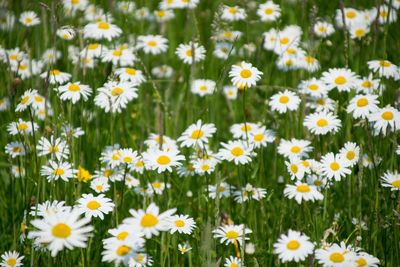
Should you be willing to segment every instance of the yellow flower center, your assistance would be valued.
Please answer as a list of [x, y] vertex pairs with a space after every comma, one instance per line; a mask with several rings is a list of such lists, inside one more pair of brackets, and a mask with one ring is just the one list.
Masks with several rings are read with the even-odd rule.
[[103, 173], [104, 176], [108, 178], [109, 177], [113, 174], [113, 171], [111, 170], [105, 170]]
[[197, 139], [201, 138], [204, 134], [205, 133], [201, 130], [194, 130], [191, 135], [192, 140], [193, 139]]
[[391, 182], [391, 184], [392, 186], [396, 188], [400, 188], [400, 179], [398, 179]]
[[176, 227], [184, 227], [185, 226], [185, 222], [182, 220], [176, 220], [175, 223]]
[[340, 167], [339, 163], [335, 162], [333, 162], [330, 164], [330, 168], [334, 171], [336, 171], [340, 169]]
[[95, 43], [91, 44], [89, 44], [88, 47], [89, 50], [94, 50], [98, 48], [99, 46], [99, 44]]
[[386, 111], [384, 112], [383, 112], [381, 116], [383, 119], [388, 121], [393, 119], [394, 116], [392, 112], [390, 111]]
[[99, 191], [101, 191], [105, 188], [101, 185], [96, 185], [96, 189]]
[[243, 78], [247, 78], [251, 77], [252, 73], [249, 69], [244, 69], [240, 72], [240, 76]]
[[25, 19], [25, 23], [28, 24], [32, 23], [33, 19], [29, 17], [28, 17], [26, 18]]
[[96, 210], [101, 206], [99, 202], [94, 200], [90, 201], [89, 201], [86, 206], [91, 210]]
[[73, 82], [70, 86], [69, 84], [68, 90], [74, 92], [80, 91], [80, 86], [74, 83]]
[[349, 160], [353, 160], [354, 159], [356, 155], [354, 151], [348, 151], [346, 155], [346, 158]]
[[308, 85], [308, 87], [311, 91], [315, 91], [319, 89], [319, 86], [316, 84], [312, 84]]
[[343, 76], [339, 76], [335, 78], [335, 83], [339, 85], [342, 85], [346, 83], [347, 81], [347, 79]]
[[55, 152], [59, 152], [59, 149], [57, 145], [53, 146], [50, 146], [48, 149], [49, 152], [51, 153]]
[[157, 44], [157, 42], [153, 40], [151, 40], [147, 42], [147, 45], [153, 47], [155, 47]]
[[161, 183], [159, 182], [155, 182], [151, 184], [153, 185], [152, 186], [155, 188], [161, 188]]
[[53, 174], [57, 176], [60, 176], [64, 174], [66, 172], [64, 170], [60, 168], [55, 168], [57, 169], [53, 170]]
[[[165, 17], [166, 13], [164, 10], [158, 10], [160, 11], [156, 11], [156, 16], [163, 18], [161, 17]], [[157, 44], [152, 45], [148, 44], [151, 46], [155, 46]], [[155, 43], [154, 40], [153, 42]]]
[[310, 56], [306, 56], [305, 59], [306, 62], [310, 64], [314, 62], [315, 59], [314, 58]]
[[61, 72], [59, 70], [55, 69], [51, 71], [50, 70], [50, 75], [56, 75], [56, 76], [61, 74]]
[[228, 239], [234, 239], [238, 238], [239, 235], [238, 232], [231, 230], [227, 232], [225, 233], [227, 234], [225, 234]]
[[201, 169], [204, 171], [208, 171], [210, 168], [210, 166], [205, 164], [201, 166]]
[[383, 67], [390, 67], [391, 65], [391, 63], [389, 61], [385, 60], [381, 60], [380, 62], [380, 66]]
[[13, 54], [11, 55], [10, 56], [10, 60], [17, 60], [18, 59], [18, 55], [17, 54]]
[[149, 213], [147, 213], [142, 217], [141, 222], [141, 226], [146, 228], [151, 227], [152, 227], [158, 224], [158, 218], [155, 216]]
[[261, 142], [264, 138], [264, 134], [260, 134], [262, 133], [258, 134], [255, 134], [254, 137], [254, 141]]
[[300, 184], [299, 186], [298, 184], [296, 188], [297, 192], [303, 193], [307, 193], [310, 192], [310, 186], [306, 184]]
[[19, 147], [15, 147], [11, 150], [15, 153], [17, 153], [21, 152], [21, 148]]
[[355, 18], [357, 14], [355, 14], [357, 13], [353, 11], [349, 11], [346, 13], [346, 17], [351, 19]]
[[114, 55], [112, 56], [120, 57], [122, 54], [122, 50], [118, 49], [116, 50], [114, 50], [112, 54]]
[[332, 262], [336, 263], [340, 263], [344, 261], [344, 258], [343, 254], [336, 252], [335, 252], [331, 254], [329, 258]]
[[15, 266], [17, 262], [15, 258], [10, 258], [6, 261], [7, 265], [11, 266]]
[[135, 164], [136, 167], [143, 167], [144, 166], [144, 162], [140, 160], [136, 162], [138, 163]]
[[186, 52], [186, 56], [188, 57], [192, 57], [192, 49], [187, 49]]
[[119, 240], [125, 240], [126, 238], [129, 234], [128, 232], [124, 231], [122, 232], [120, 232], [120, 233], [116, 235], [116, 238]]
[[279, 101], [281, 104], [285, 104], [289, 102], [289, 97], [285, 96], [281, 96], [279, 99]]
[[26, 97], [22, 98], [20, 103], [22, 104], [26, 104], [30, 98], [29, 96], [24, 96]]
[[231, 153], [233, 156], [238, 157], [244, 154], [244, 150], [242, 148], [238, 147], [233, 147], [235, 148], [231, 149]]
[[267, 15], [271, 15], [273, 13], [273, 9], [271, 8], [266, 8], [264, 11], [265, 14]]
[[362, 267], [367, 265], [367, 261], [363, 258], [361, 257], [356, 260], [354, 261], [356, 262], [358, 267]]
[[131, 158], [133, 157], [127, 156], [123, 158], [123, 162], [128, 163], [132, 162], [133, 159]]
[[37, 94], [34, 98], [36, 102], [42, 102], [43, 101], [43, 97], [42, 97], [38, 95]]
[[295, 164], [291, 164], [290, 169], [295, 175], [298, 171], [298, 166]]
[[131, 248], [125, 245], [120, 246], [118, 247], [116, 253], [118, 254], [116, 255], [123, 256], [129, 253], [131, 249]]
[[296, 153], [296, 154], [300, 152], [301, 150], [301, 148], [300, 147], [295, 145], [296, 146], [292, 146], [290, 150], [292, 153]]
[[356, 37], [363, 37], [365, 34], [365, 30], [363, 29], [357, 29], [355, 32]]
[[228, 9], [229, 13], [234, 14], [238, 13], [237, 12], [237, 8], [233, 7], [231, 7]]
[[323, 127], [324, 127], [328, 125], [328, 121], [325, 119], [322, 118], [318, 120], [316, 124], [318, 125], [316, 126]]
[[280, 38], [280, 43], [284, 45], [289, 43], [289, 38], [285, 37], [281, 37], [283, 38]]
[[157, 158], [157, 163], [161, 165], [166, 165], [170, 163], [171, 161], [170, 157], [166, 155], [162, 155]]
[[119, 87], [115, 87], [111, 92], [112, 96], [117, 96], [121, 95], [124, 91], [123, 89]]
[[388, 16], [388, 12], [384, 10], [382, 12], [381, 10], [379, 14], [380, 16], [381, 17], [386, 18]]
[[369, 88], [373, 86], [373, 83], [371, 82], [372, 81], [366, 80], [362, 82], [361, 86], [365, 88]]
[[52, 227], [52, 235], [58, 238], [66, 238], [70, 236], [71, 234], [71, 227], [66, 224], [62, 223], [59, 223]]
[[99, 22], [98, 24], [98, 28], [104, 30], [110, 29], [108, 28], [110, 27], [109, 24], [107, 22]]
[[19, 131], [23, 131], [28, 129], [28, 124], [24, 123], [19, 123], [17, 127]]
[[300, 242], [299, 242], [296, 240], [292, 240], [287, 243], [287, 248], [291, 250], [297, 250], [300, 246]]
[[356, 104], [357, 104], [358, 107], [363, 107], [367, 105], [369, 104], [367, 103], [369, 103], [367, 98], [361, 98], [359, 99], [358, 99]]
[[132, 68], [126, 68], [125, 71], [127, 74], [132, 75], [136, 75], [136, 71], [137, 73], [136, 69]]

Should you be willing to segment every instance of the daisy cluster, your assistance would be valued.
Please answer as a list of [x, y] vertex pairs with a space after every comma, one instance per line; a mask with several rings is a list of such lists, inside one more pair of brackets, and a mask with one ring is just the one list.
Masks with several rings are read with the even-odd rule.
[[[381, 260], [366, 251], [373, 248], [362, 242], [361, 233], [369, 230], [361, 215], [350, 222], [353, 233], [338, 228], [343, 211], [329, 211], [333, 196], [347, 198], [339, 189], [346, 186], [362, 195], [365, 172], [370, 175], [378, 209], [381, 200], [398, 215], [395, 205], [389, 204], [400, 190], [400, 176], [395, 155], [400, 155], [400, 148], [397, 144], [400, 127], [400, 113], [396, 90], [400, 80], [399, 60], [385, 50], [381, 57], [362, 54], [362, 47], [379, 41], [374, 34], [383, 34], [386, 43], [389, 29], [396, 26], [400, 0], [386, 0], [373, 7], [358, 9], [339, 4], [330, 18], [312, 8], [312, 22], [306, 27], [294, 24], [284, 6], [301, 3], [295, 0], [240, 3], [218, 3], [214, 13], [202, 10], [211, 2], [196, 0], [160, 0], [149, 6], [140, 1], [110, 1], [110, 7], [105, 7], [88, 0], [63, 0], [48, 6], [16, 13], [6, 8], [0, 14], [0, 30], [8, 34], [21, 30], [25, 35], [45, 34], [44, 48], [28, 42], [20, 43], [11, 38], [0, 44], [0, 60], [6, 80], [0, 93], [0, 110], [4, 124], [5, 175], [10, 193], [12, 223], [21, 224], [18, 246], [14, 227], [10, 250], [1, 255], [1, 266], [21, 266], [29, 260], [32, 266], [50, 257], [62, 259], [81, 254], [82, 265], [165, 266], [174, 260], [180, 266], [211, 266], [223, 263], [224, 267], [269, 266], [291, 262], [329, 267], [380, 266]], [[334, 50], [334, 35], [340, 36], [346, 51], [345, 61], [328, 59], [319, 49]], [[186, 32], [167, 27], [176, 21], [187, 17], [193, 25], [191, 38], [186, 38]], [[360, 46], [358, 64], [349, 64], [350, 47]], [[284, 217], [307, 211], [304, 225]], [[284, 86], [274, 84], [276, 72], [285, 77]], [[273, 259], [257, 262], [259, 254], [275, 255]], [[313, 216], [322, 218], [322, 227], [315, 229]], [[374, 139], [385, 144], [379, 156]], [[201, 26], [201, 20], [212, 16], [211, 25]], [[260, 63], [266, 58], [272, 63], [269, 69]], [[385, 213], [382, 220], [377, 214], [376, 221], [394, 219]], [[281, 214], [269, 214], [273, 209], [287, 210]], [[268, 229], [278, 225], [280, 235]], [[255, 20], [265, 26], [251, 28]], [[256, 36], [249, 38], [249, 31], [255, 30]], [[194, 251], [203, 253], [193, 260]], [[100, 252], [93, 256], [93, 246]], [[55, 12], [59, 5], [62, 15]]]

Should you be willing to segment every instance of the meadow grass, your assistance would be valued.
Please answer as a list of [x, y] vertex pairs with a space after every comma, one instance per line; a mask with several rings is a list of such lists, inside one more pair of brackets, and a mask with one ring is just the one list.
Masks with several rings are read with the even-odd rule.
[[[0, 252], [15, 250], [25, 257], [23, 261], [25, 266], [113, 266], [102, 261], [103, 239], [111, 236], [106, 232], [130, 216], [129, 209], [144, 209], [154, 201], [162, 211], [176, 207], [179, 214], [187, 214], [195, 220], [196, 226], [191, 235], [164, 232], [145, 241], [145, 251], [152, 256], [155, 266], [224, 266], [225, 258], [239, 255], [246, 266], [319, 266], [313, 254], [300, 263], [282, 263], [274, 252], [274, 244], [281, 234], [291, 229], [304, 233], [320, 248], [324, 242], [329, 243], [344, 241], [378, 258], [383, 266], [398, 266], [400, 262], [400, 200], [398, 192], [382, 186], [380, 179], [385, 172], [399, 170], [399, 159], [395, 152], [398, 145], [398, 131], [390, 131], [385, 135], [373, 135], [373, 125], [363, 120], [355, 119], [345, 110], [351, 100], [357, 93], [353, 90], [346, 92], [330, 91], [328, 96], [336, 102], [334, 112], [341, 121], [340, 132], [314, 136], [303, 124], [304, 118], [312, 112], [307, 105], [309, 98], [299, 92], [298, 85], [303, 80], [319, 76], [329, 68], [348, 68], [363, 77], [370, 73], [366, 62], [377, 59], [386, 59], [396, 64], [400, 62], [399, 22], [380, 24], [373, 22], [367, 35], [359, 40], [351, 39], [348, 31], [336, 28], [334, 34], [326, 38], [318, 38], [311, 29], [319, 17], [333, 23], [336, 10], [344, 6], [362, 10], [379, 6], [382, 1], [276, 1], [281, 7], [283, 15], [275, 22], [262, 22], [255, 13], [257, 1], [232, 1], [202, 0], [195, 9], [174, 9], [175, 18], [164, 23], [136, 18], [133, 11], [125, 14], [117, 9], [117, 1], [92, 1], [112, 15], [114, 24], [121, 28], [123, 34], [111, 41], [103, 40], [99, 42], [110, 48], [125, 43], [133, 47], [139, 35], [159, 34], [168, 39], [168, 50], [160, 55], [150, 55], [137, 50], [135, 68], [143, 71], [147, 80], [138, 87], [138, 96], [119, 113], [108, 113], [94, 104], [96, 89], [115, 77], [114, 70], [119, 66], [97, 60], [93, 69], [72, 63], [68, 56], [68, 45], [74, 45], [81, 51], [90, 41], [83, 37], [82, 29], [87, 23], [81, 10], [74, 16], [67, 16], [61, 1], [3, 1], [4, 9], [14, 13], [18, 17], [13, 29], [0, 31], [0, 44], [3, 49], [21, 48], [29, 59], [39, 59], [47, 48], [55, 48], [63, 54], [56, 62], [44, 66], [40, 73], [56, 68], [72, 75], [71, 81], [79, 81], [94, 90], [88, 101], [62, 101], [54, 89], [58, 87], [37, 75], [22, 79], [12, 70], [8, 61], [1, 63], [0, 97], [10, 99], [10, 105], [0, 115], [0, 143], [2, 148], [12, 141], [20, 141], [27, 151], [26, 155], [13, 158], [2, 149], [0, 161]], [[70, 151], [67, 160], [76, 170], [80, 165], [92, 174], [102, 166], [100, 156], [105, 147], [115, 144], [143, 153], [146, 149], [145, 141], [152, 132], [177, 139], [187, 127], [199, 119], [206, 123], [214, 123], [217, 130], [209, 142], [210, 151], [218, 151], [221, 143], [232, 139], [231, 125], [244, 122], [260, 123], [276, 133], [276, 140], [265, 147], [253, 149], [257, 153], [247, 165], [236, 165], [223, 159], [210, 174], [180, 177], [176, 171], [159, 173], [147, 169], [142, 175], [122, 168], [123, 179], [129, 172], [140, 181], [139, 188], [157, 180], [172, 185], [161, 194], [143, 195], [134, 188], [128, 188], [122, 181], [114, 182], [105, 194], [115, 204], [115, 208], [103, 220], [92, 218], [93, 231], [84, 248], [64, 249], [53, 258], [48, 251], [34, 250], [33, 241], [25, 236], [35, 228], [29, 222], [37, 217], [25, 214], [39, 203], [49, 200], [64, 200], [67, 205], [74, 205], [83, 193], [97, 194], [90, 187], [90, 182], [83, 182], [76, 179], [49, 181], [40, 173], [42, 166], [48, 165], [48, 157], [38, 156], [37, 143], [42, 136], [61, 136], [61, 126], [66, 123], [82, 128], [85, 134], [78, 138], [65, 138]], [[320, 189], [324, 200], [298, 203], [283, 194], [286, 184], [294, 184], [285, 165], [286, 158], [278, 153], [277, 148], [282, 139], [288, 140], [292, 138], [309, 140], [313, 149], [308, 158], [318, 160], [329, 152], [337, 153], [347, 141], [355, 142], [360, 148], [360, 159], [351, 169], [351, 173], [339, 181], [332, 181], [329, 187]], [[300, 26], [303, 32], [301, 39], [303, 49], [320, 61], [321, 68], [312, 73], [302, 69], [283, 71], [275, 65], [279, 56], [263, 48], [263, 33], [273, 28], [281, 29], [292, 24]], [[223, 92], [223, 86], [231, 83], [228, 75], [232, 65], [242, 61], [249, 62], [263, 73], [256, 86], [239, 91], [236, 100], [228, 100]], [[252, 230], [246, 243], [254, 243], [255, 253], [245, 253], [245, 246], [223, 245], [211, 233], [227, 218]], [[239, 189], [245, 187], [247, 183], [267, 191], [265, 198], [238, 203], [232, 197], [211, 199], [207, 193], [207, 185], [226, 182]], [[39, 120], [31, 107], [19, 113], [15, 111], [22, 95], [28, 88], [35, 88], [51, 105], [53, 114]], [[213, 55], [216, 32], [226, 29], [241, 31], [243, 35], [232, 42], [234, 48], [225, 61]], [[297, 93], [302, 100], [296, 110], [281, 114], [272, 110], [269, 104], [271, 96], [287, 89]], [[204, 60], [193, 64], [184, 64], [174, 52], [179, 45], [191, 41], [204, 45], [206, 52]], [[381, 78], [386, 88], [379, 96], [380, 108], [387, 105], [398, 106], [398, 80]], [[245, 20], [230, 22], [223, 21], [218, 11], [222, 4], [244, 7], [248, 15]], [[216, 81], [214, 94], [201, 97], [190, 92], [193, 80], [205, 78]], [[7, 126], [20, 118], [38, 124], [38, 129], [29, 135], [8, 133]], [[18, 22], [19, 13], [29, 10], [35, 11], [42, 22], [38, 26], [27, 27]], [[74, 40], [66, 41], [56, 36], [56, 30], [64, 25], [71, 25], [77, 32]], [[152, 68], [167, 63], [175, 71], [169, 78], [158, 78], [151, 74]], [[158, 9], [158, 1], [135, 1], [135, 10], [144, 6], [152, 11]], [[177, 245], [186, 242], [193, 248], [188, 253], [180, 254]], [[24, 168], [25, 173], [21, 178], [11, 172], [12, 165]], [[194, 148], [180, 148], [180, 153], [186, 157], [185, 166]], [[254, 44], [255, 51], [236, 52], [249, 43]], [[363, 164], [362, 154], [367, 154], [372, 161], [369, 168]]]

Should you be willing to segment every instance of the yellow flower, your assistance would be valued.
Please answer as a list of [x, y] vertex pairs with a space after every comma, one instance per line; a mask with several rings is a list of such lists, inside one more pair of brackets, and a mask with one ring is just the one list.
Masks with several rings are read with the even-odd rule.
[[79, 165], [77, 176], [78, 181], [81, 182], [85, 182], [85, 183], [91, 180], [92, 179], [92, 175], [89, 172], [89, 171], [80, 166]]

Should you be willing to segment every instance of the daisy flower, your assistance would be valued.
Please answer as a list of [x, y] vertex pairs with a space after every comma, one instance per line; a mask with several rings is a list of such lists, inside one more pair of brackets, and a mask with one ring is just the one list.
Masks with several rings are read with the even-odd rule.
[[60, 95], [60, 99], [64, 101], [66, 100], [70, 100], [74, 104], [80, 100], [81, 98], [85, 101], [87, 101], [89, 97], [92, 93], [92, 90], [88, 85], [80, 84], [80, 82], [76, 82], [72, 83], [70, 82], [65, 85], [61, 86], [56, 89]]
[[169, 150], [165, 149], [161, 150], [154, 148], [148, 150], [142, 154], [145, 164], [149, 169], [153, 170], [157, 170], [158, 173], [161, 173], [165, 171], [172, 172], [172, 167], [177, 167], [183, 164], [179, 161], [185, 160], [185, 157], [179, 154], [179, 150]]
[[226, 98], [230, 100], [235, 100], [237, 98], [238, 88], [234, 86], [231, 86], [227, 85], [229, 86], [224, 86], [223, 88], [223, 92]]
[[243, 88], [247, 87], [249, 88], [255, 86], [257, 81], [261, 79], [262, 72], [260, 72], [257, 68], [253, 67], [251, 63], [248, 63], [243, 61], [237, 65], [232, 65], [232, 67], [229, 73], [229, 77], [231, 77], [231, 80], [233, 84], [239, 88]]
[[260, 4], [257, 10], [257, 15], [260, 17], [261, 21], [269, 22], [276, 21], [281, 15], [281, 10], [280, 6], [276, 4], [271, 1], [267, 1], [266, 3], [262, 4]]
[[10, 101], [8, 97], [2, 97], [4, 98], [0, 98], [0, 112], [3, 111], [9, 110], [8, 109], [10, 106]]
[[269, 104], [272, 110], [274, 111], [278, 111], [279, 114], [286, 113], [289, 109], [289, 111], [293, 111], [297, 110], [299, 105], [301, 101], [299, 97], [294, 93], [288, 90], [283, 91], [285, 92], [280, 92], [274, 95], [270, 98]]
[[243, 241], [243, 240], [247, 240], [251, 239], [245, 235], [252, 233], [252, 231], [244, 226], [244, 224], [236, 225], [231, 224], [233, 225], [229, 225], [221, 226], [216, 229], [212, 231], [213, 235], [214, 238], [219, 239], [220, 239], [221, 244], [226, 244], [224, 245], [233, 244], [237, 242], [241, 245]]
[[373, 123], [374, 123], [373, 126], [377, 133], [382, 132], [384, 136], [385, 135], [386, 135], [388, 129], [394, 131], [398, 130], [400, 127], [400, 111], [399, 111], [389, 105], [387, 106], [379, 109], [368, 116], [368, 120]]
[[[377, 13], [378, 20], [380, 24], [392, 23], [397, 21], [397, 15], [396, 10], [386, 5], [380, 5], [379, 8], [379, 13]], [[376, 12], [378, 12], [378, 9], [376, 9]]]
[[377, 95], [372, 95], [366, 94], [368, 95], [357, 95], [351, 99], [348, 106], [346, 110], [348, 114], [352, 112], [353, 118], [358, 119], [358, 118], [365, 119], [372, 113], [376, 112], [379, 109], [377, 105], [379, 104], [378, 97]]
[[290, 157], [290, 161], [286, 161], [285, 164], [290, 175], [292, 180], [302, 180], [307, 170], [307, 168], [303, 165], [303, 161], [296, 157], [292, 157], [291, 159]]
[[339, 154], [335, 155], [335, 154], [331, 152], [321, 157], [321, 162], [321, 170], [320, 168], [321, 173], [329, 179], [335, 179], [335, 181], [340, 181], [342, 177], [346, 177], [345, 176], [350, 174], [351, 173], [351, 169], [349, 169], [350, 165], [350, 163], [348, 159]]
[[153, 13], [157, 22], [163, 23], [168, 21], [175, 17], [175, 13], [171, 10], [159, 9], [161, 10], [155, 10]]
[[123, 68], [119, 68], [115, 70], [115, 74], [119, 76], [120, 81], [125, 82], [131, 82], [138, 85], [142, 84], [146, 80], [144, 76], [142, 71], [131, 67], [127, 67]]
[[360, 157], [360, 148], [356, 143], [350, 142], [346, 142], [343, 147], [343, 148], [340, 149], [339, 153], [339, 157], [342, 157], [348, 160], [349, 166], [351, 167], [357, 164], [358, 161]]
[[225, 182], [221, 182], [220, 184], [213, 186], [215, 185], [208, 185], [207, 191], [208, 193], [208, 197], [210, 197], [212, 199], [216, 199], [216, 198], [218, 194], [218, 198], [225, 198], [230, 196], [231, 194], [235, 189], [236, 188], [232, 186]]
[[222, 10], [221, 19], [228, 21], [237, 21], [245, 19], [247, 15], [246, 14], [244, 9], [237, 6], [224, 6]]
[[320, 69], [320, 64], [318, 60], [314, 57], [309, 55], [305, 55], [301, 57], [300, 58], [300, 62], [298, 63], [299, 67], [309, 72], [314, 72]]
[[311, 114], [310, 114], [305, 117], [303, 124], [306, 128], [307, 127], [310, 132], [316, 135], [325, 135], [328, 133], [334, 133], [338, 132], [341, 127], [341, 123], [340, 119], [337, 118], [337, 116], [330, 112], [319, 112]]
[[332, 24], [324, 21], [317, 21], [314, 25], [313, 30], [316, 36], [320, 37], [325, 38], [333, 34], [335, 30]]
[[155, 66], [151, 71], [152, 75], [153, 75], [158, 78], [169, 78], [171, 77], [173, 73], [173, 69], [170, 66], [166, 65]]
[[160, 35], [147, 35], [145, 36], [139, 36], [137, 42], [137, 47], [138, 49], [142, 49], [145, 54], [150, 54], [157, 55], [167, 51], [168, 47], [168, 40]]
[[25, 11], [20, 14], [19, 22], [23, 24], [24, 26], [31, 27], [40, 24], [41, 21], [40, 20], [36, 13], [33, 11]]
[[369, 77], [361, 77], [358, 82], [358, 86], [356, 87], [356, 91], [359, 93], [370, 94], [379, 89], [383, 90], [384, 86], [384, 85], [380, 83], [380, 79], [374, 79], [372, 73], [371, 73], [367, 76]]
[[126, 218], [123, 222], [124, 224], [131, 225], [140, 229], [147, 239], [150, 239], [153, 235], [158, 236], [160, 231], [168, 231], [170, 226], [170, 220], [171, 216], [175, 213], [176, 209], [170, 209], [162, 213], [159, 213], [159, 208], [156, 204], [152, 203], [144, 210], [140, 209], [138, 210], [130, 209], [129, 212], [133, 217]]
[[297, 157], [301, 158], [303, 157], [307, 157], [308, 153], [312, 151], [313, 149], [314, 148], [310, 146], [311, 142], [307, 140], [297, 139], [293, 138], [290, 140], [281, 139], [277, 149], [278, 149], [278, 153], [288, 158], [293, 157]]
[[245, 123], [240, 123], [234, 124], [230, 127], [230, 131], [233, 135], [234, 138], [239, 139], [248, 139], [248, 138], [250, 134], [251, 133], [257, 130], [259, 127], [257, 124], [248, 122], [243, 122]]
[[369, 69], [379, 75], [379, 77], [392, 78], [396, 80], [400, 79], [400, 68], [395, 65], [389, 61], [387, 60], [372, 60], [367, 62], [368, 66]]
[[328, 92], [326, 85], [321, 80], [314, 78], [312, 78], [308, 80], [303, 80], [299, 85], [300, 92], [307, 95], [314, 97], [320, 97], [325, 96]]
[[[11, 122], [7, 127], [7, 131], [8, 131], [10, 135], [14, 135], [23, 134], [21, 135], [28, 134], [32, 134], [33, 131], [37, 132], [39, 126], [34, 122], [25, 121], [19, 118], [17, 122]], [[33, 128], [32, 126], [33, 124]]]
[[380, 260], [377, 258], [365, 252], [357, 252], [356, 256], [355, 257], [355, 262], [357, 267], [363, 266], [368, 267], [378, 267], [380, 264]]
[[52, 135], [49, 140], [43, 136], [39, 139], [36, 149], [38, 150], [38, 156], [42, 156], [50, 154], [56, 156], [57, 160], [61, 160], [62, 158], [67, 159], [68, 159], [69, 153], [69, 149], [66, 141], [59, 138], [55, 139]]
[[92, 180], [90, 184], [90, 188], [94, 190], [97, 193], [103, 193], [108, 191], [110, 187], [109, 183], [107, 178], [97, 178]]
[[276, 135], [274, 131], [266, 129], [266, 127], [264, 126], [260, 126], [255, 129], [251, 132], [249, 134], [249, 141], [251, 145], [255, 148], [266, 147], [267, 143], [271, 143], [275, 141], [275, 135]]
[[63, 201], [53, 200], [52, 202], [48, 200], [46, 200], [46, 201], [42, 203], [38, 203], [36, 206], [32, 206], [31, 211], [28, 213], [32, 216], [38, 217], [53, 216], [57, 213], [65, 211], [68, 207], [69, 206], [65, 206], [65, 202]]
[[12, 143], [8, 143], [5, 147], [6, 154], [10, 155], [13, 159], [14, 158], [18, 156], [24, 156], [26, 153], [25, 148], [23, 144], [24, 143], [18, 142], [10, 142]]
[[209, 124], [203, 124], [201, 120], [199, 120], [194, 124], [190, 125], [182, 134], [181, 137], [178, 138], [178, 142], [181, 142], [181, 146], [184, 147], [197, 147], [195, 146], [202, 147], [208, 143], [208, 139], [212, 137], [212, 136], [216, 131], [215, 125], [211, 123]]
[[102, 50], [103, 52], [106, 48], [102, 45], [98, 43], [90, 43], [80, 52], [80, 56], [84, 58], [88, 57], [89, 58], [99, 58], [102, 54]]
[[170, 217], [170, 233], [173, 234], [176, 232], [181, 233], [188, 234], [190, 235], [195, 227], [196, 227], [196, 224], [194, 220], [187, 215], [174, 215]]
[[329, 246], [315, 250], [315, 257], [318, 261], [319, 264], [323, 265], [323, 267], [357, 267], [357, 264], [355, 262], [356, 254], [353, 252], [351, 246], [347, 247], [345, 243], [341, 241], [340, 245], [335, 243]]
[[107, 39], [109, 41], [113, 40], [112, 39], [121, 35], [122, 31], [119, 27], [113, 24], [109, 23], [105, 21], [99, 21], [101, 22], [87, 24], [83, 29], [83, 36], [85, 39], [89, 39], [89, 38], [97, 40], [103, 39]]
[[147, 147], [148, 145], [148, 148], [160, 148], [160, 144], [162, 148], [162, 149], [171, 150], [177, 150], [178, 148], [176, 141], [169, 137], [165, 135], [154, 134], [150, 134], [149, 138], [144, 142]]
[[182, 255], [183, 254], [184, 254], [188, 252], [192, 249], [189, 245], [185, 244], [178, 244], [178, 249]]
[[77, 171], [73, 169], [71, 164], [67, 162], [61, 162], [63, 161], [58, 162], [58, 163], [52, 160], [48, 160], [50, 166], [42, 166], [41, 170], [40, 172], [42, 176], [47, 176], [45, 177], [49, 180], [48, 181], [61, 179], [67, 182], [71, 178], [75, 177], [76, 172]]
[[20, 112], [25, 110], [32, 104], [34, 97], [38, 94], [36, 89], [27, 89], [23, 94], [20, 99], [21, 99], [17, 106], [15, 110], [16, 112]]
[[63, 84], [71, 79], [71, 74], [64, 72], [59, 71], [61, 70], [56, 69], [52, 69], [51, 71], [45, 72], [40, 75], [41, 78], [45, 79], [49, 78], [50, 85], [51, 84]]
[[106, 197], [102, 194], [95, 196], [91, 194], [83, 194], [77, 201], [77, 206], [76, 206], [80, 213], [84, 214], [86, 218], [99, 217], [102, 221], [104, 218], [104, 214], [107, 214], [113, 211], [115, 205], [112, 201], [112, 200]]
[[73, 39], [76, 35], [76, 33], [74, 29], [70, 26], [64, 26], [60, 28], [56, 31], [57, 36], [64, 40], [66, 40], [68, 41]]
[[119, 155], [119, 157], [122, 164], [128, 164], [126, 165], [130, 167], [133, 165], [139, 160], [137, 151], [132, 150], [134, 149], [128, 148], [118, 149]]
[[202, 97], [204, 96], [213, 94], [216, 88], [216, 83], [214, 82], [216, 81], [203, 79], [200, 79], [192, 81], [191, 92], [198, 95]]
[[248, 183], [247, 183], [245, 187], [241, 189], [236, 191], [233, 193], [234, 199], [236, 202], [241, 203], [251, 200], [251, 199], [259, 201], [265, 197], [267, 193], [267, 191], [263, 188], [257, 188]]
[[194, 62], [198, 62], [202, 61], [205, 57], [205, 52], [206, 52], [205, 48], [201, 45], [197, 43], [194, 43], [190, 42], [187, 44], [180, 44], [176, 50], [176, 52], [175, 52], [182, 61], [186, 64], [191, 64]]
[[103, 62], [112, 62], [113, 65], [117, 65], [126, 66], [133, 65], [136, 60], [136, 56], [134, 54], [133, 50], [130, 48], [120, 47], [118, 47], [114, 49], [104, 49], [104, 50], [101, 56]]
[[353, 39], [357, 39], [359, 40], [363, 38], [369, 33], [370, 29], [369, 25], [365, 23], [357, 23], [355, 24], [350, 26], [349, 33], [350, 31], [350, 38]]
[[290, 199], [295, 199], [298, 204], [301, 204], [303, 200], [306, 201], [311, 201], [313, 202], [317, 200], [321, 200], [325, 197], [318, 191], [316, 186], [307, 184], [308, 183], [303, 183], [299, 181], [297, 181], [294, 185], [286, 184], [284, 191], [284, 195]]
[[133, 254], [128, 256], [128, 267], [143, 267], [152, 266], [153, 264], [153, 260], [151, 256], [145, 253], [141, 252], [134, 252]]
[[305, 260], [309, 255], [313, 253], [314, 248], [314, 244], [310, 241], [308, 236], [300, 232], [289, 229], [288, 234], [282, 234], [274, 245], [274, 253], [277, 254], [283, 263], [293, 261], [297, 262]]
[[228, 141], [228, 143], [221, 143], [221, 144], [223, 148], [219, 149], [218, 155], [221, 159], [229, 161], [233, 161], [236, 165], [242, 165], [251, 162], [251, 157], [255, 155], [253, 151], [252, 147], [248, 147], [243, 141], [236, 140], [238, 141]]
[[224, 267], [242, 267], [241, 259], [236, 257], [230, 256], [229, 258], [225, 258], [225, 260]]
[[122, 112], [122, 109], [126, 108], [127, 104], [134, 99], [138, 97], [137, 93], [137, 89], [134, 84], [127, 82], [119, 82], [111, 81], [106, 83], [105, 83], [103, 87], [97, 89], [98, 93], [94, 100], [95, 104], [101, 108], [106, 112], [118, 113]]
[[93, 230], [92, 226], [87, 224], [91, 223], [89, 218], [79, 218], [80, 214], [78, 210], [69, 208], [63, 211], [58, 212], [55, 214], [50, 216], [46, 216], [41, 219], [35, 219], [30, 222], [37, 229], [33, 229], [28, 233], [28, 238], [35, 239], [37, 242], [49, 244], [46, 246], [54, 258], [59, 252], [65, 248], [72, 249], [75, 247], [86, 248], [86, 242], [90, 234]]
[[13, 251], [8, 251], [1, 255], [2, 262], [0, 264], [3, 267], [16, 267], [23, 266], [23, 262], [24, 256], [20, 256], [19, 252]]
[[352, 89], [356, 87], [357, 85], [358, 78], [356, 74], [349, 69], [343, 68], [332, 68], [322, 73], [322, 80], [327, 86], [328, 90], [333, 90], [331, 89], [337, 88], [339, 92], [344, 92], [344, 91], [348, 92]]
[[393, 172], [387, 171], [381, 178], [381, 183], [383, 187], [387, 187], [391, 189], [391, 191], [393, 191], [400, 190], [400, 175], [397, 171]]

